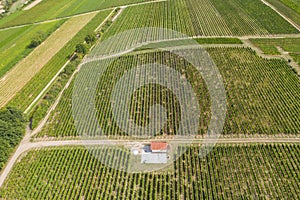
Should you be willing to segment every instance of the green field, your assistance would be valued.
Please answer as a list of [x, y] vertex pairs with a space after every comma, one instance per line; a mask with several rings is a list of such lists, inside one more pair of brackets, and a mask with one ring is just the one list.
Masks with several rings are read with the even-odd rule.
[[[300, 111], [300, 107], [299, 102], [300, 94], [298, 86], [300, 82], [299, 78], [286, 63], [280, 60], [269, 60], [258, 57], [252, 50], [244, 48], [209, 48], [208, 51], [218, 67], [223, 78], [225, 87], [227, 94], [227, 115], [224, 130], [224, 134], [242, 135], [247, 134], [297, 134], [300, 130], [300, 122], [297, 116]], [[196, 90], [199, 100], [199, 105], [203, 107], [202, 112], [201, 124], [199, 126], [199, 134], [204, 133], [207, 129], [207, 120], [210, 115], [205, 110], [210, 108], [208, 101], [207, 90], [200, 76], [188, 65], [184, 62], [173, 57], [167, 53], [152, 53], [148, 54], [139, 54], [124, 57], [113, 64], [100, 80], [98, 88], [97, 104], [99, 122], [101, 127], [107, 135], [118, 137], [126, 137], [123, 132], [119, 129], [112, 118], [112, 112], [110, 106], [110, 96], [113, 87], [120, 78], [124, 72], [134, 66], [136, 62], [145, 64], [154, 61], [160, 63], [177, 63], [173, 67], [178, 70], [186, 69], [182, 71]], [[73, 84], [65, 91], [61, 101], [56, 109], [52, 114], [46, 125], [42, 131], [37, 137], [49, 136], [53, 137], [76, 136], [77, 134], [71, 110], [72, 106], [72, 90]], [[169, 121], [167, 126], [161, 134], [169, 135], [176, 132], [176, 117], [179, 113], [178, 108], [169, 105], [176, 105], [176, 98], [167, 96], [170, 95], [158, 92], [164, 92], [164, 88], [152, 88], [154, 95], [153, 99], [162, 97], [167, 99], [159, 103], [163, 104], [169, 101], [169, 104], [165, 105], [170, 115]], [[152, 100], [142, 100], [141, 98], [140, 102], [144, 102], [143, 106], [144, 110], [139, 110], [141, 107], [138, 102], [132, 112], [133, 119], [137, 118], [142, 123], [147, 124], [147, 107], [153, 104]], [[142, 98], [145, 88], [138, 91]], [[150, 87], [146, 92], [151, 92]]]
[[146, 27], [158, 27], [171, 29], [185, 34], [191, 36], [227, 36], [276, 34], [289, 33], [298, 33], [298, 31], [271, 9], [258, 0], [230, 0], [226, 1], [220, 0], [215, 0], [211, 1], [207, 0], [169, 0], [171, 1], [126, 8], [107, 34], [109, 36], [131, 29]]
[[70, 56], [74, 53], [76, 45], [84, 42], [84, 38], [89, 34], [93, 34], [95, 30], [111, 12], [111, 10], [107, 10], [109, 11], [104, 11], [99, 13], [83, 28], [57, 53], [53, 56], [49, 62], [44, 66], [38, 74], [31, 79], [9, 103], [9, 105], [13, 106], [25, 111], [31, 103], [38, 95], [65, 63], [69, 60]]
[[250, 40], [253, 44], [261, 49], [265, 54], [280, 55], [280, 52], [278, 51], [277, 47], [281, 47], [284, 51], [292, 53], [300, 53], [300, 38], [277, 38], [275, 39], [250, 39]]
[[36, 22], [52, 19], [69, 16], [82, 13], [93, 11], [101, 9], [111, 8], [116, 6], [120, 6], [134, 3], [145, 2], [149, 0], [121, 0], [123, 1], [115, 0], [100, 0], [96, 1], [90, 0], [59, 0], [61, 1], [53, 0], [44, 0], [36, 6], [29, 10], [17, 12], [4, 18], [0, 20], [0, 28]]
[[49, 35], [59, 27], [65, 20], [57, 21], [45, 24], [37, 25], [33, 25], [24, 27], [5, 30], [0, 30], [0, 52], [1, 50], [0, 59], [0, 78], [8, 71], [17, 63], [23, 58], [29, 54], [33, 49], [28, 47], [32, 40], [39, 32], [43, 32], [47, 35]]
[[299, 26], [300, 26], [300, 1], [298, 0], [267, 0], [267, 2], [271, 3], [275, 8], [286, 16], [294, 22]]
[[[224, 145], [216, 146], [210, 154], [203, 159], [198, 158], [199, 147], [192, 147], [173, 164], [175, 172], [162, 172], [129, 174], [106, 167], [83, 147], [71, 147], [51, 148], [29, 151], [14, 168], [0, 191], [0, 198], [5, 199], [118, 199], [235, 199], [299, 199], [299, 188], [300, 164], [299, 160], [300, 146], [296, 144], [262, 144], [260, 145]], [[123, 162], [115, 162], [115, 167], [123, 165], [126, 169], [126, 159], [129, 151], [121, 150], [116, 150], [112, 148], [106, 149], [107, 159], [114, 155], [124, 157]]]
[[280, 53], [277, 47], [281, 47], [284, 51], [288, 52], [289, 54], [300, 67], [300, 38], [285, 38], [279, 39], [281, 38], [277, 39], [250, 39], [251, 42], [256, 46], [262, 50], [265, 54], [276, 55], [280, 55]]

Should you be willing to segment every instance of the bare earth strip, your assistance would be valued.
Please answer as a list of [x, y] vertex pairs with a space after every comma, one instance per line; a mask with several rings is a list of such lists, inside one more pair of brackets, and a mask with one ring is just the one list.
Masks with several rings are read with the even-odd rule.
[[24, 10], [28, 10], [32, 8], [41, 2], [43, 0], [36, 0], [30, 4], [23, 9]]
[[0, 80], [0, 108], [4, 106], [14, 97], [17, 92], [21, 90], [23, 86], [31, 80], [43, 67], [63, 46], [76, 35], [76, 33], [84, 27], [97, 13], [93, 13], [91, 14], [78, 17], [74, 17], [70, 19], [65, 23], [56, 31], [44, 42], [39, 46], [29, 55], [25, 58], [19, 63]]

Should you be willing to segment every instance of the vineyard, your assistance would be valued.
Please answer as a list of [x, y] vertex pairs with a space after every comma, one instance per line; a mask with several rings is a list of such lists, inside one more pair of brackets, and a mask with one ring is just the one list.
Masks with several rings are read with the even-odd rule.
[[[210, 199], [300, 199], [300, 46], [300, 0], [27, 0], [0, 0], [0, 199], [69, 199], [146, 200], [176, 199], [185, 200]], [[20, 8], [14, 12], [8, 13], [9, 6], [37, 3], [29, 9]]]
[[108, 37], [124, 31], [130, 29], [145, 27], [158, 27], [171, 29], [185, 34], [191, 36], [218, 36], [247, 35], [261, 35], [270, 34], [293, 33], [297, 33], [299, 32], [271, 9], [258, 0], [228, 0], [230, 1], [216, 0], [212, 1], [208, 0], [171, 0], [169, 1], [126, 8], [119, 19], [115, 23], [107, 34]]
[[280, 47], [285, 51], [292, 53], [300, 53], [300, 38], [285, 38], [271, 39], [267, 39], [263, 38], [265, 39], [250, 39], [250, 41], [258, 47], [266, 54], [273, 54], [277, 55], [280, 54], [280, 53], [277, 48], [278, 47]]
[[[0, 198], [6, 199], [84, 199], [207, 199], [299, 199], [299, 180], [300, 164], [299, 160], [300, 146], [295, 144], [270, 144], [268, 145], [224, 145], [216, 146], [212, 152], [203, 160], [198, 157], [199, 147], [191, 147], [173, 164], [174, 172], [161, 172], [129, 174], [125, 172], [106, 167], [94, 157], [84, 147], [72, 147], [50, 148], [30, 151], [22, 158], [21, 162], [17, 163], [0, 192]], [[113, 162], [117, 165], [126, 166], [127, 150], [114, 150], [114, 147], [94, 147], [94, 151], [104, 153], [108, 160], [120, 155], [125, 159], [121, 162]]]
[[[295, 73], [282, 60], [268, 60], [260, 58], [251, 50], [243, 48], [209, 48], [208, 51], [218, 67], [223, 78], [227, 95], [227, 115], [223, 132], [226, 134], [241, 135], [248, 134], [297, 134], [300, 130], [300, 119], [296, 117], [300, 111], [299, 99], [300, 95], [298, 87], [299, 85], [299, 79]], [[201, 110], [199, 128], [198, 134], [205, 133], [207, 129], [210, 105], [207, 89], [201, 77], [190, 65], [166, 52], [156, 52], [152, 53], [136, 54], [122, 57], [112, 64], [100, 80], [97, 90], [96, 105], [98, 112], [98, 118], [99, 124], [106, 134], [113, 137], [122, 138], [127, 136], [119, 129], [112, 116], [112, 111], [110, 107], [110, 98], [113, 87], [123, 74], [133, 66], [145, 64], [153, 62], [165, 64], [179, 70], [191, 83], [196, 92]], [[145, 125], [149, 122], [149, 107], [155, 103], [159, 103], [167, 109], [168, 121], [162, 132], [156, 134], [162, 136], [176, 134], [176, 128], [178, 125], [178, 117], [180, 114], [180, 110], [177, 105], [177, 99], [165, 88], [154, 85], [146, 85], [135, 92], [132, 97], [131, 116], [133, 120]], [[61, 101], [51, 115], [47, 123], [43, 129], [36, 137], [48, 136], [53, 137], [77, 136], [77, 134], [72, 113], [72, 90], [74, 83], [65, 91]]]
[[294, 22], [300, 26], [300, 5], [298, 1], [298, 5], [295, 0], [267, 0], [267, 2], [271, 3], [274, 7], [290, 19]]
[[85, 25], [68, 43], [50, 59], [48, 63], [23, 87], [9, 103], [9, 105], [16, 107], [24, 111], [49, 82], [53, 77], [68, 60], [75, 50], [75, 46], [79, 43], [82, 43], [87, 34], [94, 33], [94, 31], [99, 25], [109, 14], [111, 10], [108, 11], [100, 12]]

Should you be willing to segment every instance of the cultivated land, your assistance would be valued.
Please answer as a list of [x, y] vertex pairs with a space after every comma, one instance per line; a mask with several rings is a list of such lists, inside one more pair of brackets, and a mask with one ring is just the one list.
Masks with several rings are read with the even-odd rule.
[[[69, 22], [78, 18], [83, 28], [66, 30], [68, 41], [49, 58], [47, 50], [34, 59], [48, 59], [27, 82], [11, 100], [8, 105], [17, 107], [33, 118], [33, 130], [27, 129], [24, 138], [1, 173], [0, 180], [0, 199], [299, 199], [300, 186], [299, 182], [300, 124], [300, 112], [299, 27], [299, 5], [297, 0], [172, 0], [151, 2], [146, 0], [105, 1], [79, 0], [45, 0], [28, 11], [17, 12], [0, 20], [0, 28], [8, 27], [1, 32], [12, 33], [14, 39], [19, 32], [27, 36], [27, 32], [35, 27], [49, 26], [66, 21], [62, 26], [47, 39], [54, 37]], [[111, 140], [100, 140], [86, 141], [95, 150], [104, 152], [104, 157], [117, 167], [127, 168], [130, 150], [118, 147], [128, 147], [129, 143], [148, 142], [134, 140], [121, 130], [113, 119], [110, 98], [114, 86], [124, 73], [139, 65], [155, 62], [167, 65], [180, 72], [191, 84], [196, 93], [201, 109], [201, 115], [196, 139], [192, 147], [172, 164], [172, 170], [130, 174], [105, 166], [83, 147], [75, 127], [72, 112], [72, 93], [78, 70], [78, 60], [69, 62], [70, 55], [74, 54], [75, 46], [82, 43], [87, 35], [101, 28], [101, 37], [99, 42], [125, 30], [141, 27], [156, 27], [167, 28], [184, 33], [194, 39], [206, 49], [217, 66], [223, 78], [227, 100], [227, 112], [223, 133], [212, 152], [202, 159], [198, 156], [210, 119], [210, 99], [207, 87], [200, 74], [185, 60], [168, 52], [152, 50], [153, 46], [185, 48], [183, 39], [172, 41], [158, 41], [154, 44], [149, 44], [121, 57], [111, 64], [99, 81], [96, 92], [95, 107], [99, 126]], [[179, 102], [173, 92], [162, 86], [151, 84], [141, 87], [132, 94], [130, 109], [131, 120], [143, 127], [149, 123], [149, 110], [152, 105], [159, 104], [165, 108], [167, 115], [167, 122], [153, 140], [166, 140], [172, 142], [171, 136], [177, 133], [181, 113]], [[128, 34], [122, 38], [128, 46], [135, 42], [135, 36]], [[87, 57], [92, 58], [102, 46], [97, 44]], [[0, 44], [8, 45], [10, 41], [8, 35], [4, 34]], [[99, 11], [84, 14], [76, 17], [71, 16], [95, 10]], [[121, 5], [125, 6], [119, 9], [105, 9]], [[84, 128], [91, 133], [96, 132], [90, 127]], [[23, 60], [29, 59], [41, 46]], [[116, 158], [121, 156], [124, 160], [116, 162]], [[10, 83], [17, 83], [16, 79], [11, 79]], [[89, 88], [80, 87], [81, 92]], [[107, 48], [113, 48], [118, 41]], [[18, 67], [22, 60], [9, 73]]]
[[28, 26], [14, 29], [4, 30], [0, 31], [0, 52], [1, 50], [0, 59], [0, 78], [15, 65], [22, 59], [28, 55], [33, 49], [29, 47], [31, 41], [39, 32], [43, 32], [45, 35], [49, 35], [59, 27], [65, 20], [57, 21], [45, 24]]
[[[11, 172], [10, 177], [0, 191], [0, 197], [6, 199], [20, 199], [24, 198], [31, 199], [78, 199], [82, 198], [89, 199], [200, 199], [204, 198], [219, 199], [238, 199], [242, 198], [251, 199], [261, 198], [266, 199], [296, 199], [300, 197], [298, 192], [300, 184], [298, 180], [300, 169], [299, 155], [300, 151], [300, 144], [269, 144], [265, 145], [224, 145], [216, 146], [210, 154], [204, 159], [199, 159], [198, 155], [199, 151], [198, 147], [192, 147], [173, 164], [174, 172], [161, 172], [130, 174], [107, 167], [94, 157], [83, 147], [59, 147], [33, 150], [24, 155]], [[93, 149], [103, 153], [113, 163], [113, 158], [123, 156], [123, 162], [114, 162], [115, 167], [122, 166], [126, 168], [129, 151], [105, 147]]]
[[2, 107], [8, 102], [21, 90], [23, 86], [27, 84], [44, 66], [69, 40], [82, 28], [95, 16], [95, 14], [85, 15], [86, 16], [75, 17], [69, 20], [65, 23], [56, 31], [42, 44], [38, 47], [28, 56], [19, 63], [9, 72], [0, 80], [0, 107]]
[[[50, 81], [64, 65], [69, 59], [72, 54], [74, 53], [76, 45], [84, 42], [84, 38], [89, 34], [94, 33], [95, 30], [99, 25], [111, 12], [111, 10], [100, 12], [93, 17], [82, 29], [75, 33], [74, 30], [67, 30], [73, 32], [71, 33], [76, 35], [66, 43], [64, 47], [59, 50], [49, 61], [40, 71], [40, 72], [29, 81], [15, 96], [9, 103], [8, 105], [12, 106], [17, 107], [21, 110], [24, 111], [28, 108], [31, 103], [42, 91]], [[77, 19], [80, 20], [80, 17]]]
[[100, 0], [96, 2], [93, 0], [63, 0], [59, 1], [53, 0], [44, 0], [33, 8], [29, 10], [24, 10], [13, 14], [5, 18], [0, 21], [0, 28], [19, 25], [24, 24], [28, 24], [36, 22], [42, 21], [64, 17], [93, 11], [98, 10], [116, 7], [119, 6], [136, 3], [146, 2], [149, 0], [121, 0], [123, 1], [116, 0], [112, 0], [108, 1], [104, 0]]
[[286, 16], [290, 19], [300, 27], [300, 2], [297, 0], [265, 0], [268, 2], [273, 6], [280, 12]]
[[[300, 105], [298, 100], [300, 96], [299, 86], [300, 82], [299, 78], [287, 64], [280, 60], [270, 60], [259, 58], [251, 49], [241, 48], [209, 48], [207, 49], [218, 67], [223, 78], [225, 87], [227, 94], [227, 116], [224, 128], [224, 134], [242, 135], [245, 134], [295, 134], [300, 132], [300, 119], [296, 117], [300, 111]], [[123, 74], [138, 63], [149, 63], [153, 62], [165, 64], [172, 63], [173, 68], [182, 72], [192, 84], [197, 94], [201, 108], [201, 113], [199, 131], [197, 134], [205, 133], [207, 129], [210, 105], [208, 92], [199, 74], [192, 70], [191, 66], [168, 53], [146, 53], [137, 55], [123, 57], [114, 63], [99, 81], [97, 98], [98, 118], [101, 127], [107, 135], [118, 137], [126, 137], [123, 132], [119, 129], [112, 117], [112, 112], [110, 108], [110, 98], [113, 87]], [[154, 102], [163, 104], [168, 111], [168, 122], [162, 132], [156, 134], [161, 135], [171, 135], [176, 134], [180, 112], [175, 96], [170, 94], [167, 89], [154, 86], [148, 86], [137, 91], [132, 102], [133, 107], [131, 112], [132, 118], [142, 124], [147, 124], [148, 109]], [[71, 109], [72, 91], [73, 84], [64, 93], [61, 101], [51, 115], [42, 131], [37, 135], [41, 137], [46, 136], [54, 137], [77, 136]]]
[[112, 27], [108, 33], [107, 36], [113, 35], [129, 29], [145, 27], [155, 27], [168, 28], [192, 36], [221, 36], [244, 35], [261, 35], [272, 34], [295, 33], [300, 33], [296, 29], [270, 8], [258, 0], [230, 0], [225, 3], [221, 0], [216, 0], [212, 1], [206, 0], [170, 0], [170, 1], [140, 6], [136, 7], [132, 7], [125, 9], [121, 16]]

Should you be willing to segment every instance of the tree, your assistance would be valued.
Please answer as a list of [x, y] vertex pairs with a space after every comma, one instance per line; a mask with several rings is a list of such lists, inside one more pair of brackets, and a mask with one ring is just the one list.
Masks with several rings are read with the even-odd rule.
[[38, 32], [36, 36], [32, 38], [31, 43], [30, 42], [29, 48], [34, 48], [38, 46], [45, 40], [46, 36], [47, 35], [43, 32]]
[[94, 34], [90, 34], [86, 36], [85, 39], [85, 40], [87, 44], [91, 44], [95, 42], [96, 40], [96, 38]]
[[85, 54], [88, 52], [88, 48], [86, 44], [77, 44], [76, 47], [76, 53]]

